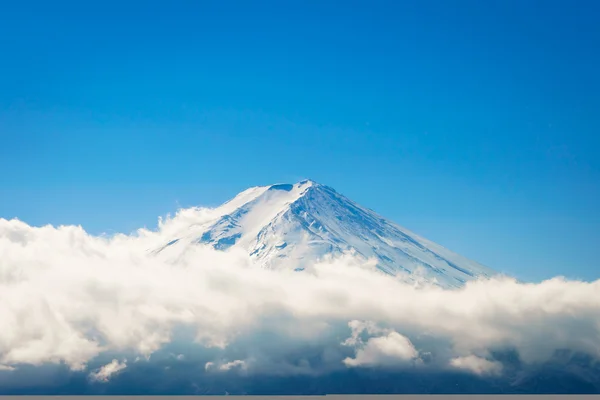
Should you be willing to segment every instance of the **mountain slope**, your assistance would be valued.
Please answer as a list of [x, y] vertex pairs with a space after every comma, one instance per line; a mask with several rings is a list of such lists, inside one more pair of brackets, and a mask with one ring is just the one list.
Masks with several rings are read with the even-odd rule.
[[461, 287], [467, 280], [494, 275], [494, 271], [482, 265], [458, 255], [391, 222], [339, 194], [334, 189], [309, 180], [293, 184], [282, 184], [248, 189], [217, 209], [217, 217], [178, 235], [153, 253], [175, 251], [194, 244], [207, 244], [219, 250], [226, 250], [232, 246], [240, 247], [247, 251], [255, 262], [265, 268], [279, 269], [286, 268], [298, 270], [309, 269], [314, 262], [326, 255], [340, 255], [346, 252], [352, 252], [358, 257], [376, 259], [378, 269], [393, 275], [403, 274], [407, 281], [424, 280], [435, 283], [443, 287]]

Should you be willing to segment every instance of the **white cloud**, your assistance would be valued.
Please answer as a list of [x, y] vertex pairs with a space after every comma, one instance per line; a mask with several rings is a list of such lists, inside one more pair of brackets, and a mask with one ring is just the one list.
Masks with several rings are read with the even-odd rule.
[[[310, 273], [280, 272], [255, 268], [247, 255], [234, 249], [223, 253], [200, 245], [170, 258], [149, 256], [145, 251], [157, 247], [180, 228], [205, 221], [211, 210], [191, 209], [163, 221], [158, 232], [142, 230], [131, 236], [95, 237], [74, 226], [34, 228], [20, 221], [0, 219], [0, 327], [0, 365], [10, 368], [23, 364], [66, 363], [73, 369], [83, 369], [89, 361], [102, 354], [126, 354], [146, 358], [175, 340], [174, 331], [181, 326], [193, 331], [197, 343], [213, 352], [209, 359], [254, 360], [244, 368], [279, 373], [306, 373], [324, 368], [344, 368], [357, 365], [404, 365], [422, 353], [432, 352], [440, 365], [466, 368], [475, 374], [493, 370], [486, 362], [468, 357], [473, 354], [484, 354], [487, 349], [515, 349], [525, 364], [534, 364], [548, 360], [556, 349], [568, 349], [600, 357], [600, 281], [590, 282], [568, 281], [558, 278], [535, 284], [522, 284], [508, 278], [469, 283], [464, 289], [453, 291], [430, 287], [416, 288], [372, 271], [350, 257], [324, 261], [313, 266]], [[301, 352], [307, 347], [320, 349], [322, 366], [304, 357]], [[340, 345], [340, 338], [350, 337], [344, 343], [355, 348], [354, 357], [348, 357], [348, 347]], [[207, 368], [219, 368], [227, 363], [207, 364]], [[289, 361], [292, 356], [299, 362]]]
[[[364, 323], [357, 321], [352, 321], [349, 324], [353, 331], [352, 336], [343, 343], [357, 348], [355, 358], [349, 357], [343, 360], [344, 364], [350, 367], [365, 366], [392, 366], [401, 364], [418, 359], [418, 352], [408, 338], [394, 331], [379, 329], [371, 322]], [[369, 338], [365, 344], [358, 337], [365, 329], [369, 334], [384, 333], [380, 336]]]
[[236, 360], [234, 361], [225, 363], [221, 365], [220, 365], [219, 369], [223, 371], [227, 371], [232, 369], [234, 368], [238, 368], [245, 369], [246, 365], [245, 361], [241, 360]]
[[469, 371], [477, 375], [499, 375], [502, 371], [502, 364], [496, 361], [491, 361], [484, 358], [481, 358], [474, 355], [470, 355], [465, 357], [459, 357], [455, 358], [450, 361], [450, 365], [453, 367], [464, 370]]
[[227, 371], [236, 369], [243, 370], [247, 369], [247, 362], [243, 360], [236, 360], [228, 362], [224, 361], [215, 362], [211, 361], [205, 363], [205, 368], [204, 366], [205, 371]]
[[113, 359], [111, 362], [103, 366], [96, 371], [89, 374], [90, 379], [94, 381], [106, 383], [114, 375], [123, 370], [127, 367], [126, 360], [120, 363], [117, 359]]

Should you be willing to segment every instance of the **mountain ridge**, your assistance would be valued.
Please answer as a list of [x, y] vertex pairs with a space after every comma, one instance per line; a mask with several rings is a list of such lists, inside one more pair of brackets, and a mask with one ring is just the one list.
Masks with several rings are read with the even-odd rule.
[[347, 198], [330, 187], [309, 179], [305, 179], [295, 184], [281, 183], [265, 186], [256, 186], [245, 190], [216, 209], [218, 216], [198, 227], [193, 233], [183, 237], [171, 238], [167, 244], [153, 252], [157, 255], [169, 247], [191, 245], [207, 245], [223, 252], [234, 246], [245, 250], [254, 262], [263, 268], [278, 269], [309, 270], [315, 262], [326, 256], [337, 256], [350, 252], [359, 258], [376, 260], [377, 268], [391, 275], [402, 275], [407, 282], [424, 281], [448, 288], [461, 287], [465, 282], [481, 277], [485, 278], [496, 274], [493, 270], [453, 252], [412, 232]]

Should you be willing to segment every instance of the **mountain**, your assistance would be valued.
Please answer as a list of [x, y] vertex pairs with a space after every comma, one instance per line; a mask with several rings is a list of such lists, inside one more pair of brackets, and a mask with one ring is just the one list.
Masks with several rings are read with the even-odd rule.
[[374, 258], [380, 270], [392, 275], [402, 275], [408, 282], [425, 281], [447, 288], [460, 287], [467, 281], [481, 277], [488, 277], [495, 274], [493, 270], [450, 251], [382, 217], [371, 210], [357, 204], [329, 187], [310, 180], [305, 180], [295, 184], [278, 184], [247, 189], [216, 209], [216, 217], [210, 221], [189, 227], [160, 247], [153, 250], [153, 254], [170, 253], [175, 254], [194, 244], [205, 244], [224, 251], [233, 246], [244, 249], [257, 264], [265, 268], [277, 269], [288, 268], [300, 271], [310, 268], [314, 262], [327, 255], [334, 256], [349, 252], [366, 259]]

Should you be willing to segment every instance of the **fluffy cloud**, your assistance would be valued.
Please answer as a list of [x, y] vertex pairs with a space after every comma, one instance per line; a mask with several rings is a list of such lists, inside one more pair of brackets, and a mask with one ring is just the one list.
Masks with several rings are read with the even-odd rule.
[[99, 369], [89, 374], [90, 379], [94, 381], [102, 382], [107, 383], [112, 376], [123, 370], [127, 367], [126, 360], [120, 363], [117, 359], [113, 359], [111, 362], [103, 366]]
[[[182, 228], [199, 224], [211, 217], [211, 210], [189, 209], [160, 222], [158, 231], [139, 230], [136, 234], [107, 237], [90, 236], [80, 226], [32, 227], [18, 220], [0, 220], [0, 373], [13, 373], [24, 365], [67, 364], [72, 371], [84, 371], [98, 357], [105, 354], [128, 355], [148, 360], [166, 346], [187, 343], [202, 349], [207, 371], [289, 374], [311, 374], [348, 368], [391, 367], [413, 368], [417, 364], [465, 371], [479, 375], [494, 375], [503, 372], [503, 363], [489, 355], [505, 350], [515, 351], [524, 365], [538, 365], [552, 359], [560, 349], [600, 357], [600, 282], [569, 281], [557, 278], [531, 285], [504, 278], [469, 283], [461, 290], [445, 290], [434, 287], [414, 287], [373, 270], [350, 256], [319, 262], [307, 273], [263, 270], [254, 266], [246, 254], [233, 248], [223, 253], [200, 245], [168, 258], [147, 253]], [[106, 379], [126, 366], [116, 360], [92, 374]], [[187, 362], [190, 348], [182, 345], [180, 363]]]
[[368, 341], [358, 349], [354, 358], [347, 357], [343, 362], [348, 366], [392, 366], [400, 364], [407, 361], [416, 360], [418, 357], [418, 353], [408, 338], [399, 334], [395, 331], [391, 331], [386, 335], [368, 339]]
[[241, 360], [237, 360], [223, 364], [218, 368], [221, 370], [226, 371], [230, 370], [234, 368], [239, 368], [244, 369], [246, 365], [245, 361]]
[[486, 360], [488, 359], [478, 357], [474, 355], [471, 355], [466, 357], [458, 357], [451, 360], [450, 363], [453, 367], [469, 371], [478, 375], [496, 375], [500, 374], [502, 370], [502, 365], [498, 362], [492, 361]]

